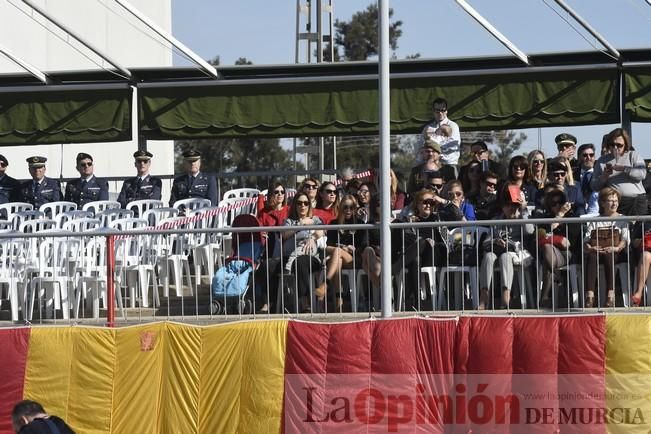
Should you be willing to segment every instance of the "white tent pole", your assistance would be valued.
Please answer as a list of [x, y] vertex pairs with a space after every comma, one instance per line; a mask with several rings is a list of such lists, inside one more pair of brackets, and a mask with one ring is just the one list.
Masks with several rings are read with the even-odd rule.
[[378, 94], [380, 99], [379, 127], [380, 149], [380, 172], [377, 177], [379, 181], [381, 215], [380, 224], [381, 266], [381, 309], [383, 318], [388, 318], [392, 316], [391, 253], [391, 241], [390, 226], [391, 214], [390, 191], [390, 85], [389, 74], [390, 70], [389, 19], [389, 0], [379, 0], [378, 16], [379, 34], [379, 90]]
[[123, 67], [102, 52], [80, 36], [48, 14], [48, 13], [30, 0], [21, 0], [24, 3], [53, 24], [65, 32], [112, 66], [118, 70], [124, 75], [130, 78], [132, 77], [131, 71]]
[[467, 13], [481, 25], [508, 49], [514, 54], [523, 62], [529, 66], [529, 60], [527, 55], [519, 49], [507, 38], [500, 32], [477, 11], [468, 3], [464, 0], [455, 0]]
[[219, 75], [216, 69], [189, 48], [179, 41], [166, 31], [160, 27], [150, 19], [125, 0], [115, 0], [115, 2], [144, 24], [150, 29], [176, 48], [185, 54], [210, 75], [215, 78], [219, 78]]
[[22, 68], [27, 71], [36, 78], [45, 84], [48, 84], [50, 80], [48, 78], [46, 74], [35, 67], [14, 54], [4, 46], [0, 45], [0, 52], [9, 59]]

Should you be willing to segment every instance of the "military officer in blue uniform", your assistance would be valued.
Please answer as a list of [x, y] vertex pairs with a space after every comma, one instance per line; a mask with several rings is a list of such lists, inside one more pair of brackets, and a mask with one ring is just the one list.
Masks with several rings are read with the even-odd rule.
[[173, 182], [169, 205], [172, 207], [176, 201], [189, 198], [203, 198], [211, 200], [211, 206], [216, 206], [218, 202], [218, 194], [215, 176], [210, 176], [200, 172], [201, 166], [201, 152], [194, 150], [189, 150], [183, 153], [184, 163], [186, 174], [176, 177]]
[[17, 200], [17, 194], [20, 188], [20, 182], [6, 174], [6, 170], [8, 166], [8, 161], [4, 155], [0, 155], [0, 204], [12, 202]]
[[95, 177], [93, 168], [94, 162], [92, 156], [86, 153], [79, 153], [76, 158], [77, 163], [76, 168], [80, 174], [80, 178], [68, 182], [66, 186], [64, 200], [77, 203], [78, 207], [80, 208], [87, 203], [100, 200], [108, 200], [108, 181]]
[[161, 200], [162, 181], [156, 177], [152, 177], [149, 173], [151, 165], [151, 159], [154, 155], [148, 151], [142, 150], [138, 150], [133, 154], [135, 161], [135, 165], [137, 172], [137, 176], [124, 181], [122, 188], [117, 200], [124, 209], [130, 201], [148, 199]]
[[61, 201], [63, 198], [59, 181], [45, 176], [46, 170], [45, 164], [48, 158], [38, 156], [34, 156], [26, 159], [32, 180], [28, 181], [22, 183], [19, 194], [20, 201], [30, 203], [37, 209], [44, 204], [52, 202]]

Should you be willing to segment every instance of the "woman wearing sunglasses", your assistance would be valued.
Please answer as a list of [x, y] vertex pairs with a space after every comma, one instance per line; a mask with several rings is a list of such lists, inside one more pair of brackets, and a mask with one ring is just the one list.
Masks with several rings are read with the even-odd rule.
[[606, 141], [611, 154], [602, 155], [595, 165], [591, 183], [592, 191], [600, 191], [603, 187], [608, 186], [617, 190], [621, 194], [618, 212], [625, 215], [645, 215], [647, 211], [647, 198], [645, 189], [642, 182], [645, 178], [647, 172], [645, 162], [638, 152], [632, 149], [630, 137], [624, 129], [616, 128], [609, 133]]
[[[284, 259], [283, 264], [286, 270], [296, 274], [297, 290], [299, 298], [299, 311], [310, 311], [310, 293], [312, 278], [312, 273], [320, 271], [322, 266], [319, 256], [318, 242], [323, 236], [323, 230], [310, 230], [300, 229], [300, 226], [311, 225], [318, 225], [323, 224], [319, 217], [314, 216], [310, 198], [304, 193], [297, 193], [292, 203], [290, 213], [283, 226], [292, 228], [281, 233], [283, 243], [282, 254]], [[319, 292], [319, 286], [315, 290], [315, 294], [318, 299], [323, 300], [325, 292]]]
[[324, 224], [328, 224], [337, 218], [339, 207], [339, 196], [335, 184], [329, 181], [325, 181], [321, 186], [319, 190], [319, 194], [317, 198], [317, 205], [314, 211], [314, 214], [320, 217]]
[[539, 209], [543, 209], [544, 194], [543, 193], [547, 180], [547, 167], [545, 154], [540, 150], [534, 150], [529, 153], [527, 158], [530, 170], [526, 182], [531, 187], [527, 187], [530, 189], [533, 196], [533, 205]]
[[289, 207], [287, 204], [287, 197], [285, 188], [281, 182], [275, 182], [271, 188], [269, 188], [263, 208], [258, 210], [258, 219], [262, 226], [280, 226], [285, 220], [289, 213]]
[[[347, 229], [330, 229], [327, 233], [327, 243], [326, 252], [328, 257], [326, 265], [326, 279], [319, 287], [317, 293], [321, 293], [326, 294], [328, 290], [334, 290], [336, 295], [335, 308], [338, 312], [342, 309], [343, 301], [341, 294], [341, 277], [340, 273], [342, 268], [361, 268], [361, 255], [366, 245], [366, 239], [364, 231], [359, 231]], [[348, 225], [366, 223], [359, 220], [357, 215], [358, 205], [356, 198], [351, 195], [345, 195], [341, 201], [339, 208], [337, 219], [332, 221], [330, 224], [342, 225]]]

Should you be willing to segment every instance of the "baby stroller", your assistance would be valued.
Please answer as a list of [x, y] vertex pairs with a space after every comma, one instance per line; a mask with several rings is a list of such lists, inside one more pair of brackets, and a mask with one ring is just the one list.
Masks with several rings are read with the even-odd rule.
[[[232, 255], [227, 258], [224, 265], [214, 274], [212, 282], [212, 292], [211, 313], [215, 315], [232, 313], [245, 314], [253, 314], [253, 302], [249, 293], [253, 276], [263, 250], [260, 232], [238, 232], [233, 234], [232, 247]], [[254, 228], [259, 227], [259, 222], [254, 216], [247, 214], [237, 215], [233, 221], [232, 227], [249, 227]]]

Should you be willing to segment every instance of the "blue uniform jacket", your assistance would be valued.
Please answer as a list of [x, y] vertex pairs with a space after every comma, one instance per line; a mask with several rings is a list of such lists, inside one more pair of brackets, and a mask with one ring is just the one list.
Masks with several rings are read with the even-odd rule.
[[40, 185], [40, 190], [37, 190], [35, 181], [31, 180], [23, 182], [20, 189], [19, 196], [21, 202], [31, 203], [37, 210], [41, 205], [52, 202], [61, 201], [63, 198], [59, 181], [48, 177], [44, 177]]
[[162, 181], [158, 178], [147, 175], [139, 186], [139, 177], [130, 178], [124, 181], [122, 188], [117, 200], [121, 205], [125, 209], [127, 204], [132, 201], [137, 200], [149, 199], [160, 200], [161, 198]]
[[77, 203], [80, 208], [87, 203], [100, 200], [108, 200], [108, 182], [105, 180], [94, 176], [89, 180], [85, 184], [81, 178], [68, 182], [66, 186], [64, 200]]
[[0, 180], [0, 204], [2, 204], [17, 201], [18, 199], [18, 193], [21, 185], [19, 181], [5, 174]]
[[216, 181], [215, 177], [204, 174], [200, 172], [195, 178], [192, 184], [190, 180], [190, 175], [182, 175], [175, 178], [173, 182], [169, 205], [171, 208], [176, 201], [189, 198], [205, 198], [210, 200], [212, 206], [216, 206], [218, 202], [218, 195]]

